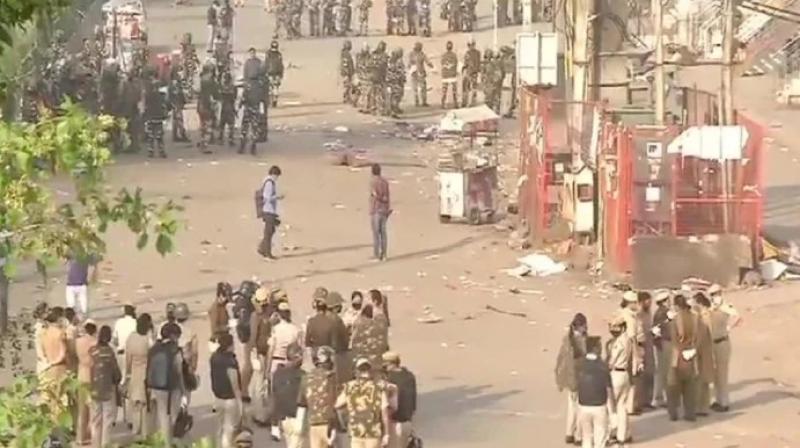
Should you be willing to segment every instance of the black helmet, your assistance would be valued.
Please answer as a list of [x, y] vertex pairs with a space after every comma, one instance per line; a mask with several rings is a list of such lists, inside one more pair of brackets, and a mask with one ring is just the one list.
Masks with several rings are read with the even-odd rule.
[[420, 42], [416, 42], [414, 45], [414, 50], [418, 51], [422, 49], [422, 43]]
[[452, 41], [447, 41], [446, 45], [446, 49], [449, 51], [453, 49], [453, 45]]
[[349, 50], [352, 49], [352, 42], [349, 40], [345, 40], [343, 46], [345, 50]]
[[259, 286], [256, 282], [250, 280], [246, 280], [241, 283], [238, 291], [240, 294], [248, 298], [252, 298]]
[[279, 46], [278, 41], [276, 40], [272, 40], [270, 46], [270, 48], [274, 50], [278, 50]]
[[376, 52], [381, 53], [385, 51], [386, 49], [386, 44], [384, 41], [380, 41], [377, 46], [376, 48]]

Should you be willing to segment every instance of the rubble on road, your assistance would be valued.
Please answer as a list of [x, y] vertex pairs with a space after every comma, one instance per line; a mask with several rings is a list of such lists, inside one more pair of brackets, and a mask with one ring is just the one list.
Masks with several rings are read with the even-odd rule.
[[345, 143], [340, 140], [334, 140], [336, 141], [323, 143], [323, 146], [328, 153], [332, 164], [336, 166], [345, 166], [357, 168], [367, 166], [370, 164], [369, 160], [366, 154], [366, 150], [353, 148], [353, 146]]
[[444, 320], [442, 317], [435, 314], [430, 306], [425, 306], [423, 309], [423, 316], [417, 319], [417, 323], [432, 324], [440, 323]]
[[486, 309], [493, 312], [505, 315], [509, 315], [510, 316], [523, 318], [527, 319], [527, 314], [525, 313], [519, 312], [515, 312], [503, 310], [499, 308], [495, 307], [491, 305], [486, 305]]

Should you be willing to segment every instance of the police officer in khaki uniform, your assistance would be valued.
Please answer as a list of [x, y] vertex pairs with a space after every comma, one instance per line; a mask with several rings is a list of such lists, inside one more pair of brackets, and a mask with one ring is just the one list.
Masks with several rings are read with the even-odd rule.
[[[383, 383], [375, 380], [372, 373], [373, 367], [369, 359], [364, 356], [355, 360], [356, 378], [345, 385], [336, 402], [337, 410], [346, 411], [347, 417], [347, 425], [341, 424], [348, 428], [351, 440], [351, 448], [378, 448], [388, 445], [388, 434], [383, 429], [389, 427], [391, 407], [386, 387]], [[340, 422], [344, 423], [344, 418], [340, 411], [339, 416]]]
[[[644, 353], [642, 344], [645, 338], [639, 317], [638, 318], [639, 306], [638, 294], [634, 291], [626, 291], [623, 295], [621, 306], [620, 314], [626, 325], [626, 333], [630, 339], [634, 342], [631, 365], [631, 373], [635, 384], [636, 377], [642, 373], [644, 369]], [[634, 400], [629, 400], [628, 413], [635, 414]]]
[[715, 402], [711, 405], [711, 409], [717, 412], [728, 412], [730, 403], [728, 386], [730, 361], [732, 348], [730, 338], [730, 330], [741, 324], [741, 317], [738, 312], [731, 304], [724, 301], [722, 295], [721, 286], [714, 284], [708, 290], [712, 304], [710, 315], [711, 331], [713, 345], [714, 365], [714, 382]]
[[669, 303], [670, 294], [668, 290], [658, 290], [654, 292], [654, 298], [656, 305], [651, 332], [653, 334], [654, 348], [655, 371], [653, 395], [651, 405], [655, 408], [663, 406], [666, 402], [666, 380], [669, 367], [669, 358], [671, 351], [671, 337], [669, 331], [670, 312]]
[[315, 368], [305, 376], [300, 388], [300, 393], [298, 401], [298, 418], [301, 422], [307, 415], [309, 428], [308, 430], [309, 448], [328, 448], [334, 445], [337, 437], [335, 404], [337, 396], [337, 382], [334, 369], [334, 349], [325, 345], [315, 351]]
[[611, 427], [616, 429], [616, 441], [623, 443], [632, 443], [628, 410], [633, 400], [633, 396], [631, 372], [631, 365], [635, 343], [626, 331], [626, 324], [623, 315], [617, 315], [609, 324], [609, 328], [612, 338], [608, 341], [606, 346], [607, 362], [611, 377], [613, 395], [611, 399], [612, 422]]
[[652, 407], [651, 403], [653, 394], [655, 366], [653, 337], [652, 330], [653, 321], [652, 298], [651, 294], [645, 291], [641, 291], [637, 294], [639, 310], [637, 314], [638, 323], [641, 330], [641, 337], [637, 342], [642, 358], [642, 370], [637, 375], [634, 386], [634, 409], [636, 413], [640, 413], [644, 409]]

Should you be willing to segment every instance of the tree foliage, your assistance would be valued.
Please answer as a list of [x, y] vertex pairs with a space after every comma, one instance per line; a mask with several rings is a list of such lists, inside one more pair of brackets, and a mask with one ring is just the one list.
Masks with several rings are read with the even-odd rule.
[[[178, 229], [175, 212], [181, 209], [171, 201], [159, 204], [147, 201], [138, 187], [133, 191], [123, 188], [113, 193], [106, 180], [106, 168], [112, 161], [108, 143], [110, 134], [118, 124], [109, 116], [92, 117], [77, 106], [66, 103], [60, 116], [46, 114], [37, 124], [0, 123], [0, 258], [6, 258], [5, 273], [13, 275], [15, 265], [19, 260], [32, 259], [48, 262], [73, 257], [86, 257], [102, 254], [105, 249], [103, 235], [112, 223], [123, 223], [135, 236], [137, 247], [143, 248], [153, 241], [157, 251], [163, 255], [173, 249], [172, 239]], [[70, 191], [62, 191], [52, 188], [56, 175], [70, 179]]]
[[[0, 390], [0, 446], [6, 446], [18, 448], [39, 448], [53, 433], [61, 438], [66, 438], [73, 424], [71, 409], [67, 406], [51, 409], [43, 398], [40, 392], [39, 382], [35, 375], [26, 375], [16, 380], [10, 387]], [[74, 375], [65, 376], [58, 388], [66, 394], [75, 395], [80, 387]]]
[[2, 53], [4, 44], [11, 44], [13, 34], [16, 29], [30, 25], [35, 17], [45, 15], [51, 15], [70, 5], [72, 0], [2, 0], [0, 3], [0, 53]]

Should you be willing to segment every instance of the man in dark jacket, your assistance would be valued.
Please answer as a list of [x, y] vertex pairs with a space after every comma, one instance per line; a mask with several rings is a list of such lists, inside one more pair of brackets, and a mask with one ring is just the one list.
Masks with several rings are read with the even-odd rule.
[[578, 422], [577, 363], [586, 355], [586, 336], [588, 329], [587, 319], [583, 314], [577, 313], [573, 318], [568, 331], [563, 340], [558, 354], [555, 372], [558, 390], [567, 392], [567, 410], [566, 433], [565, 439], [567, 443], [579, 442], [582, 438]]
[[[272, 395], [274, 402], [274, 409], [273, 420], [281, 422], [280, 427], [289, 447], [302, 446], [302, 439], [303, 420], [297, 418], [298, 400], [300, 393], [300, 385], [305, 374], [301, 367], [303, 359], [302, 349], [297, 344], [292, 344], [287, 349], [287, 362], [277, 367], [272, 378]], [[276, 434], [273, 434], [273, 440], [277, 440]]]
[[399, 355], [394, 352], [385, 352], [382, 357], [384, 370], [387, 382], [394, 386], [392, 391], [395, 398], [395, 407], [390, 417], [389, 440], [389, 448], [404, 448], [408, 446], [413, 430], [412, 420], [417, 408], [417, 392], [416, 379], [413, 373], [401, 365]]

